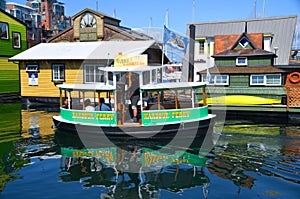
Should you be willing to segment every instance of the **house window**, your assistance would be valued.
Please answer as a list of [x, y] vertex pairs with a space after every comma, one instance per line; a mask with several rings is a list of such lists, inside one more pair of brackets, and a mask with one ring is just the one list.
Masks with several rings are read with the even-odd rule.
[[269, 74], [271, 75], [266, 75], [266, 84], [269, 85], [281, 85], [281, 75], [279, 74]]
[[229, 85], [229, 75], [210, 75], [209, 77], [206, 75], [202, 75], [202, 82], [208, 82], [209, 85]]
[[21, 48], [21, 34], [18, 32], [14, 32], [12, 33], [13, 41], [13, 48]]
[[264, 85], [264, 75], [251, 75], [251, 79], [250, 77], [251, 81], [251, 85]]
[[26, 67], [26, 72], [29, 73], [39, 73], [39, 66], [36, 64], [28, 64]]
[[251, 75], [250, 78], [250, 85], [259, 85], [272, 86], [270, 85], [276, 86], [280, 86], [281, 84], [281, 74], [267, 74], [265, 75]]
[[205, 40], [199, 40], [199, 54], [204, 54], [204, 48]]
[[89, 83], [104, 82], [104, 72], [99, 70], [98, 68], [100, 67], [104, 67], [101, 65], [85, 65], [84, 68], [84, 79], [85, 83]]
[[247, 58], [245, 57], [240, 57], [236, 58], [236, 66], [247, 66]]
[[8, 28], [8, 24], [3, 22], [0, 22], [0, 39], [4, 40], [8, 40], [9, 38], [9, 36], [8, 31], [9, 33]]
[[267, 51], [271, 51], [272, 39], [272, 37], [270, 36], [264, 36], [263, 43], [263, 49]]
[[63, 82], [65, 81], [65, 65], [63, 64], [53, 64], [52, 67], [52, 81], [56, 81]]

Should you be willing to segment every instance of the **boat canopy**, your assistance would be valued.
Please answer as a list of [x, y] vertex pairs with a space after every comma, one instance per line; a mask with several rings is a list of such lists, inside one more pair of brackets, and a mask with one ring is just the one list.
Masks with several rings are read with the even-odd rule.
[[99, 84], [60, 84], [56, 86], [59, 87], [60, 90], [75, 91], [91, 91], [95, 92], [99, 91], [112, 91], [116, 90], [115, 86], [101, 83]]
[[191, 89], [203, 88], [207, 85], [203, 82], [168, 82], [170, 83], [165, 83], [149, 84], [141, 86], [140, 90], [143, 91], [155, 91], [172, 90]]
[[133, 66], [130, 66], [126, 67], [99, 67], [98, 69], [102, 71], [109, 72], [137, 72], [135, 73], [149, 71], [163, 68], [165, 66], [135, 66], [137, 67]]

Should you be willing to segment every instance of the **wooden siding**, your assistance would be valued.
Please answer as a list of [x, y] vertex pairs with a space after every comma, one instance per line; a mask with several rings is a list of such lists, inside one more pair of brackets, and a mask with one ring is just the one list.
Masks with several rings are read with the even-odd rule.
[[[227, 87], [223, 87], [217, 88], [219, 87], [215, 87], [207, 94], [211, 97], [220, 96], [224, 95], [224, 93], [227, 95], [246, 95], [257, 96], [274, 99], [281, 99], [281, 97], [286, 95], [286, 93], [283, 87], [267, 87], [267, 90], [266, 87], [251, 87], [237, 88]], [[201, 93], [197, 93], [197, 95], [201, 95]], [[209, 88], [208, 91], [210, 90]]]
[[230, 78], [229, 83], [230, 81], [230, 87], [248, 87], [249, 85], [249, 75], [231, 75]]
[[[248, 61], [248, 66], [269, 66], [273, 65], [272, 58], [270, 57], [248, 57], [247, 63]], [[230, 58], [219, 58], [215, 60], [215, 65], [219, 67], [226, 66], [235, 66], [236, 64], [236, 58], [234, 57]]]
[[65, 64], [65, 84], [83, 83], [83, 70], [79, 67], [81, 67], [81, 62], [58, 62], [60, 61], [53, 62], [49, 62], [45, 61], [40, 63], [36, 62], [31, 62], [26, 64], [39, 64], [40, 71], [38, 74], [38, 86], [29, 86], [28, 73], [26, 73], [26, 65], [23, 61], [20, 65], [20, 70], [21, 92], [21, 96], [26, 97], [59, 97], [59, 90], [52, 81], [52, 64]]
[[231, 59], [233, 58], [227, 59], [229, 58], [225, 58], [223, 59], [216, 59], [215, 61], [215, 65], [219, 67], [220, 66], [235, 66], [236, 64], [236, 59]]
[[268, 66], [273, 65], [272, 60], [272, 58], [270, 57], [260, 57], [262, 58], [256, 57], [252, 57], [254, 58], [248, 58], [248, 66]]
[[8, 57], [0, 57], [0, 70], [18, 70], [18, 64], [16, 64], [12, 62], [8, 62]]
[[[7, 57], [13, 56], [27, 49], [27, 43], [26, 36], [27, 38], [26, 31], [26, 26], [24, 25], [12, 18], [7, 15], [0, 12], [0, 21], [3, 22], [8, 23], [9, 33], [9, 39], [7, 40], [0, 40], [0, 55], [3, 56], [9, 56]], [[12, 36], [12, 32], [20, 32], [21, 36], [21, 47], [22, 48], [18, 49], [13, 48]]]

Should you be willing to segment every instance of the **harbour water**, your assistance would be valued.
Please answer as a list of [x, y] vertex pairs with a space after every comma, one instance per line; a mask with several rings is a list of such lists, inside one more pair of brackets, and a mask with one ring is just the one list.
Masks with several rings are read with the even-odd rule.
[[58, 114], [57, 108], [43, 107], [35, 108], [17, 104], [0, 104], [0, 198], [6, 199], [19, 198], [36, 198], [40, 199], [49, 198], [102, 198], [154, 198], [168, 199], [185, 198], [192, 199], [197, 198], [241, 198], [245, 199], [250, 198], [294, 199], [299, 198], [300, 192], [300, 126], [287, 125], [280, 122], [273, 123], [261, 122], [253, 120], [236, 120], [216, 121], [215, 132], [211, 138], [215, 146], [205, 154], [201, 148], [202, 138], [197, 139], [188, 148], [176, 145], [170, 145], [165, 140], [112, 140], [110, 145], [103, 144], [87, 147], [78, 136], [56, 131], [53, 127], [51, 117]]

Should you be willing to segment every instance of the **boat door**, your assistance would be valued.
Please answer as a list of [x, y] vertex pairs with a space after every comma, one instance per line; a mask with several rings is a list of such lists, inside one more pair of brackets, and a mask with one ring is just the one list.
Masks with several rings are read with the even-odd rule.
[[116, 98], [117, 104], [114, 105], [116, 105], [117, 119], [117, 125], [123, 125], [125, 120], [125, 111], [126, 97], [125, 93], [126, 79], [124, 74], [121, 72], [113, 74], [116, 75]]

